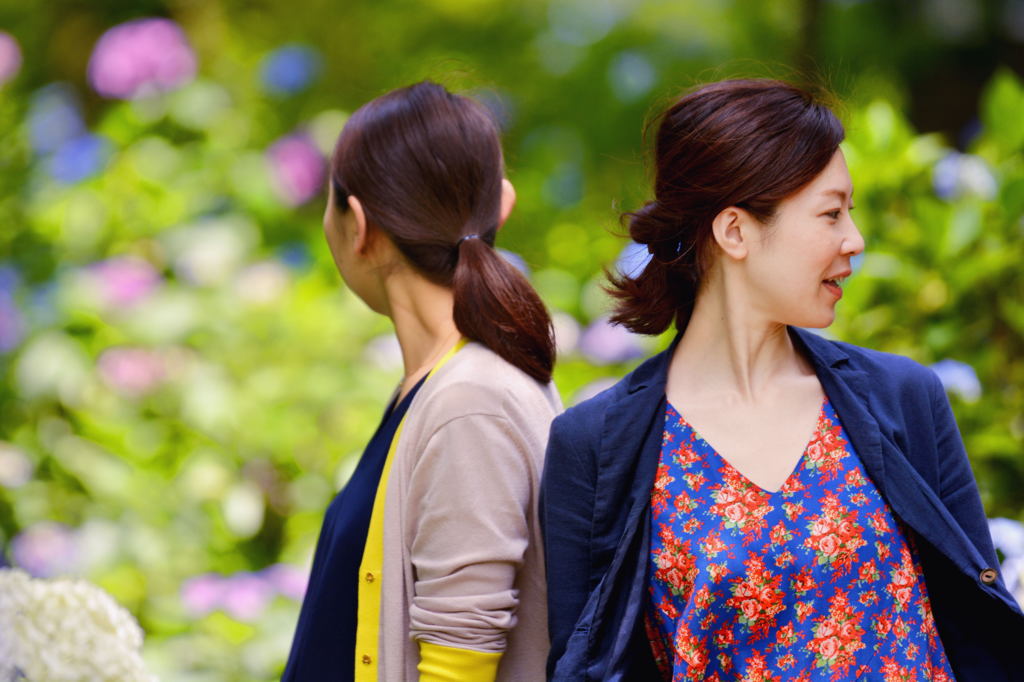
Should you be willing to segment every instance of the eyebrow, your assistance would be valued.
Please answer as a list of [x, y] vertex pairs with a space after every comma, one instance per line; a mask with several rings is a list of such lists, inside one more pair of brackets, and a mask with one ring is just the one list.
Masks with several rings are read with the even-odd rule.
[[[825, 190], [820, 194], [825, 195], [833, 195], [838, 197], [843, 200], [847, 199], [847, 194], [844, 190], [836, 189], [828, 189], [830, 190]], [[849, 194], [849, 199], [852, 200], [853, 198], [853, 189]]]

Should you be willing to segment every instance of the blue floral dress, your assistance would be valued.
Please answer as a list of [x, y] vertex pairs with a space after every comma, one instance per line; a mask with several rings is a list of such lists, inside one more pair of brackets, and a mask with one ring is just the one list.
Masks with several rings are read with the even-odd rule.
[[666, 680], [758, 681], [815, 680], [941, 681], [954, 679], [934, 622], [916, 549], [866, 474], [830, 403], [824, 400], [813, 436], [795, 470], [777, 493], [768, 492], [748, 480], [717, 453], [670, 405], [667, 410], [661, 457], [652, 494], [652, 528], [645, 623], [655, 658]]

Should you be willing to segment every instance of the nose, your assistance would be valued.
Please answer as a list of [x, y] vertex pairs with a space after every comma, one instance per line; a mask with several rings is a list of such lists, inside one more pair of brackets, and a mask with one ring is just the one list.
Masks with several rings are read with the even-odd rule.
[[863, 237], [853, 220], [849, 217], [847, 233], [842, 243], [842, 254], [853, 256], [863, 252], [865, 246], [865, 242]]

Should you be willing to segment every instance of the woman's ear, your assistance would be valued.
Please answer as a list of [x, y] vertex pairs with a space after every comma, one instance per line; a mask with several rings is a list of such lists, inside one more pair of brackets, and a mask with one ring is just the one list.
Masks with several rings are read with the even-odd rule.
[[353, 243], [353, 251], [358, 254], [364, 255], [368, 252], [370, 238], [365, 213], [360, 201], [354, 195], [349, 195], [347, 202], [353, 216], [355, 225], [355, 231]]
[[752, 236], [751, 230], [753, 226], [751, 224], [752, 218], [748, 212], [736, 206], [731, 206], [722, 210], [713, 220], [712, 225], [713, 234], [716, 242], [725, 254], [734, 260], [742, 260], [747, 257], [749, 250], [749, 241]]
[[506, 178], [502, 178], [502, 191], [498, 227], [500, 228], [507, 220], [516, 202], [516, 194], [513, 184]]

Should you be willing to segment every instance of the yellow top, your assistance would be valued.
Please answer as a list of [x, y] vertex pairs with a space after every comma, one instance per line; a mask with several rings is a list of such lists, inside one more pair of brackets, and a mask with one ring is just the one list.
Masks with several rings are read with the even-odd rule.
[[[378, 664], [382, 569], [383, 565], [383, 525], [385, 494], [390, 468], [405, 421], [404, 416], [391, 441], [375, 496], [368, 533], [359, 572], [358, 601], [355, 659], [355, 681], [360, 682], [376, 682], [378, 678]], [[421, 660], [418, 667], [421, 682], [454, 682], [461, 681], [486, 682], [494, 680], [501, 654], [450, 647], [420, 641]], [[428, 374], [427, 379], [468, 342], [462, 339], [448, 351]]]

